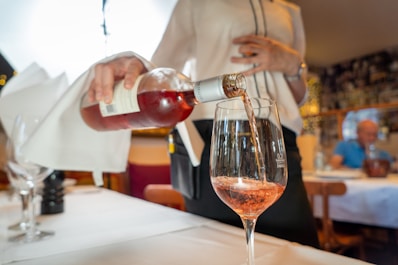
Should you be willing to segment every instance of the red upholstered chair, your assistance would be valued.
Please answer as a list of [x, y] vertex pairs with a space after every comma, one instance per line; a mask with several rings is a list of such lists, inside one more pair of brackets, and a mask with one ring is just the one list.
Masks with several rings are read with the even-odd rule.
[[0, 170], [0, 190], [4, 190], [8, 189], [9, 185], [9, 183], [6, 172], [2, 170]]
[[143, 193], [145, 187], [149, 184], [170, 184], [170, 161], [167, 148], [168, 146], [166, 139], [163, 137], [145, 137], [133, 136], [128, 161], [128, 167], [130, 190], [132, 196], [140, 198], [144, 198]]
[[144, 188], [149, 184], [170, 184], [170, 165], [149, 165], [129, 164], [130, 190], [132, 196], [144, 199]]

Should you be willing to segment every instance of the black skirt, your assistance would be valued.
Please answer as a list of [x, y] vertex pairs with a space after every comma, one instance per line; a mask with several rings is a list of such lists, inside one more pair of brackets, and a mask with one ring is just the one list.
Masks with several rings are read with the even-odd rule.
[[[283, 127], [283, 131], [287, 155], [288, 169], [288, 184], [281, 198], [258, 218], [256, 225], [256, 232], [258, 232], [295, 242], [319, 248], [315, 223], [302, 179], [301, 160], [296, 142], [296, 137], [295, 133]], [[202, 120], [194, 122], [205, 143], [205, 147], [202, 156], [199, 170], [198, 191], [199, 196], [192, 198], [185, 197], [186, 208], [188, 212], [213, 219], [242, 228], [242, 222], [239, 216], [221, 201], [215, 193], [210, 182], [209, 169], [210, 146], [213, 120]]]

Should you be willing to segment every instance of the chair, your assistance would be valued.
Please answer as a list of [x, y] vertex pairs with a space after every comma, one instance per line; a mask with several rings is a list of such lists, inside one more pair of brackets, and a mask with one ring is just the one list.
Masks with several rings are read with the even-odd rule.
[[6, 172], [4, 170], [0, 170], [0, 192], [1, 190], [5, 190], [9, 189], [9, 182]]
[[144, 189], [144, 199], [149, 201], [180, 210], [185, 211], [185, 205], [183, 196], [178, 191], [173, 189], [171, 184], [148, 184]]
[[365, 260], [364, 241], [363, 236], [359, 234], [345, 234], [335, 231], [332, 220], [330, 219], [329, 212], [329, 196], [336, 196], [345, 194], [347, 189], [345, 183], [340, 181], [332, 182], [312, 180], [305, 180], [304, 182], [311, 206], [314, 210], [314, 199], [316, 195], [321, 196], [322, 206], [322, 213], [321, 226], [318, 230], [318, 237], [322, 248], [327, 251], [334, 252], [338, 254], [343, 254], [348, 250], [357, 246], [360, 259]]

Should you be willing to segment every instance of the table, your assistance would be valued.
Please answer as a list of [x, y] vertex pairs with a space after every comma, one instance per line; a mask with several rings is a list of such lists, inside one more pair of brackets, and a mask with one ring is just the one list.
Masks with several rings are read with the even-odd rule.
[[[346, 184], [347, 188], [346, 194], [339, 196], [331, 196], [329, 203], [330, 215], [331, 219], [338, 221], [381, 227], [392, 229], [398, 229], [398, 174], [390, 174], [385, 178], [372, 178], [364, 177], [352, 179], [332, 178], [323, 178], [315, 177], [313, 173], [305, 172], [303, 181], [314, 178], [329, 181], [341, 180]], [[321, 206], [320, 202], [315, 201], [314, 210], [316, 216], [321, 216]]]
[[[8, 201], [5, 193], [0, 193], [0, 249], [0, 264], [27, 265], [71, 265], [109, 264], [150, 265], [156, 264], [169, 265], [187, 264], [194, 265], [214, 264], [223, 265], [245, 265], [245, 243], [243, 230], [211, 220], [108, 190], [99, 188], [84, 189], [75, 187], [65, 197], [65, 212], [61, 214], [42, 216], [38, 218], [42, 229], [53, 230], [57, 233], [54, 237], [35, 243], [17, 245], [7, 242], [7, 237], [13, 232], [7, 231], [6, 226], [16, 221], [19, 216], [20, 205], [14, 201]], [[256, 262], [260, 265], [282, 264], [309, 265], [347, 264], [354, 265], [363, 265], [368, 263], [304, 246], [261, 234], [256, 234]]]

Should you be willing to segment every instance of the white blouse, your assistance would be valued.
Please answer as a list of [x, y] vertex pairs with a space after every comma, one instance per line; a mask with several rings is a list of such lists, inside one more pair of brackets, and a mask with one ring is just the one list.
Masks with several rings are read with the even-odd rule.
[[[232, 44], [232, 39], [239, 36], [250, 34], [264, 35], [279, 41], [295, 49], [304, 57], [305, 45], [304, 31], [299, 6], [280, 0], [178, 0], [162, 39], [151, 60], [156, 66], [171, 67], [183, 72], [193, 80], [199, 80], [227, 73], [240, 72], [254, 66], [250, 65], [236, 64], [230, 62], [231, 56], [240, 56], [237, 45]], [[284, 126], [299, 134], [302, 127], [302, 121], [297, 105], [285, 79], [281, 72], [261, 72], [247, 78], [249, 96], [270, 97], [277, 101], [281, 121]], [[207, 119], [213, 119], [216, 101], [197, 105], [190, 117], [192, 120]]]

